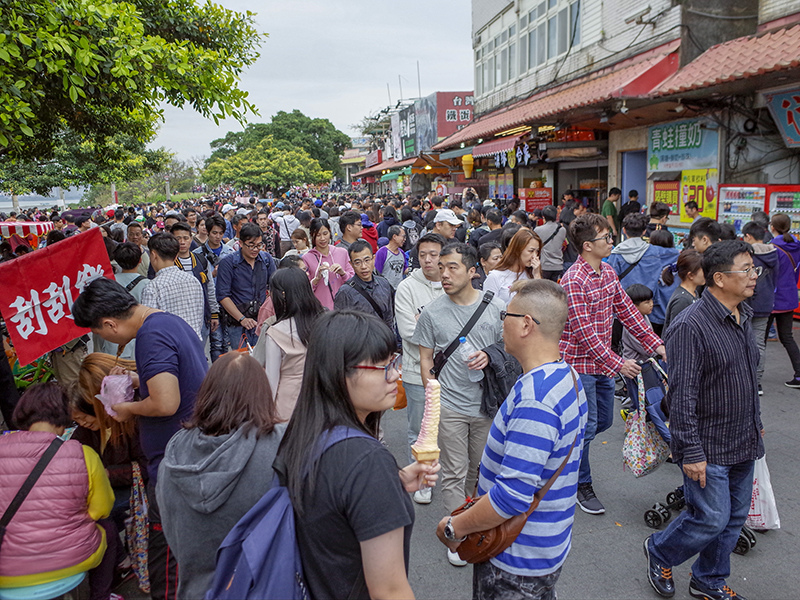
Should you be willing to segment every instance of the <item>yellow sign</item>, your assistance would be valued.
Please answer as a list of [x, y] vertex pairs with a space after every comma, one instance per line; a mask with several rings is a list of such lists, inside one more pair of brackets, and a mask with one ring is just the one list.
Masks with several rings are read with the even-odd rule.
[[686, 214], [685, 204], [690, 201], [695, 201], [698, 206], [699, 216], [717, 219], [718, 199], [718, 169], [698, 169], [696, 170], [686, 170], [681, 172], [681, 193], [680, 212], [681, 222], [693, 222]]

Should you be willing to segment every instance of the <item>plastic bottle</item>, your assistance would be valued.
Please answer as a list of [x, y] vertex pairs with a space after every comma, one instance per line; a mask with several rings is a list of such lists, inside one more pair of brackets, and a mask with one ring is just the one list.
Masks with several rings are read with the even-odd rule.
[[[459, 350], [463, 361], [467, 364], [471, 361], [470, 356], [476, 353], [477, 351], [466, 339], [465, 337], [460, 337], [459, 340], [460, 345]], [[468, 369], [469, 380], [472, 382], [478, 382], [483, 379], [484, 375], [482, 370], [478, 370]]]

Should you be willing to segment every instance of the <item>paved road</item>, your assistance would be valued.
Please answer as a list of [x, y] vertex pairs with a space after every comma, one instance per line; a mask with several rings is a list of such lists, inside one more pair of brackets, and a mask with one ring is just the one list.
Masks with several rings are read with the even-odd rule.
[[[557, 588], [560, 599], [658, 599], [646, 580], [641, 541], [652, 531], [644, 523], [643, 512], [682, 482], [677, 467], [668, 464], [639, 481], [621, 467], [621, 446], [624, 430], [620, 418], [610, 430], [597, 438], [592, 449], [595, 489], [607, 508], [606, 515], [594, 516], [577, 511], [572, 551], [563, 569]], [[767, 346], [767, 365], [762, 402], [762, 416], [767, 432], [766, 443], [771, 474], [780, 513], [782, 529], [758, 536], [758, 545], [745, 556], [733, 555], [729, 585], [747, 598], [797, 599], [796, 574], [800, 559], [800, 550], [795, 544], [800, 533], [799, 500], [800, 484], [800, 434], [798, 428], [800, 405], [800, 391], [787, 388], [782, 383], [791, 378], [788, 359], [781, 345], [771, 342]], [[413, 535], [409, 579], [418, 599], [471, 599], [472, 567], [456, 568], [447, 563], [444, 548], [434, 536], [435, 525], [444, 514], [439, 494], [435, 493], [431, 505], [416, 507], [416, 522]], [[406, 411], [387, 414], [384, 419], [386, 441], [401, 465], [405, 465]], [[689, 563], [676, 568], [677, 599], [688, 599]], [[129, 599], [144, 597], [132, 585], [121, 592]]]

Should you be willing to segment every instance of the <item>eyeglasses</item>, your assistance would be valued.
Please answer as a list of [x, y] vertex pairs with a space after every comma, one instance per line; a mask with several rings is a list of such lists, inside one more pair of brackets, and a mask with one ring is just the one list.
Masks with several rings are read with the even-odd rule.
[[354, 267], [359, 267], [373, 263], [373, 257], [370, 257], [362, 259], [357, 259], [351, 262]]
[[391, 372], [400, 373], [399, 366], [402, 355], [394, 353], [388, 364], [383, 366], [377, 365], [357, 365], [353, 368], [359, 369], [376, 370], [384, 370], [386, 382], [390, 382]]
[[719, 271], [722, 273], [731, 273], [729, 274], [738, 273], [745, 273], [749, 277], [753, 277], [753, 273], [755, 274], [755, 278], [759, 278], [763, 271], [763, 266], [754, 266], [744, 270], [737, 270]]
[[246, 243], [241, 245], [251, 250], [259, 250], [264, 247], [264, 243], [262, 241], [261, 243], [255, 244], [248, 244]]
[[541, 325], [540, 321], [530, 315], [524, 314], [510, 313], [506, 311], [500, 311], [500, 318], [503, 322], [508, 316], [521, 318], [530, 317], [536, 325]]
[[597, 241], [604, 240], [609, 243], [613, 243], [614, 238], [612, 233], [607, 233], [606, 235], [595, 238], [594, 238], [587, 241], [593, 242]]

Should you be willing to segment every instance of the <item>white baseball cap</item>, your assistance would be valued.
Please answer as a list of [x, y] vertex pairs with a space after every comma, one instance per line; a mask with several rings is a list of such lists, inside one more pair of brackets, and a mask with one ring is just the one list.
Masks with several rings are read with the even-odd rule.
[[225, 204], [222, 209], [222, 213], [224, 214], [231, 210], [235, 209], [234, 208], [231, 204]]
[[460, 218], [456, 216], [453, 210], [449, 209], [439, 209], [434, 218], [434, 223], [447, 222], [455, 226], [459, 226], [463, 224], [463, 222]]

